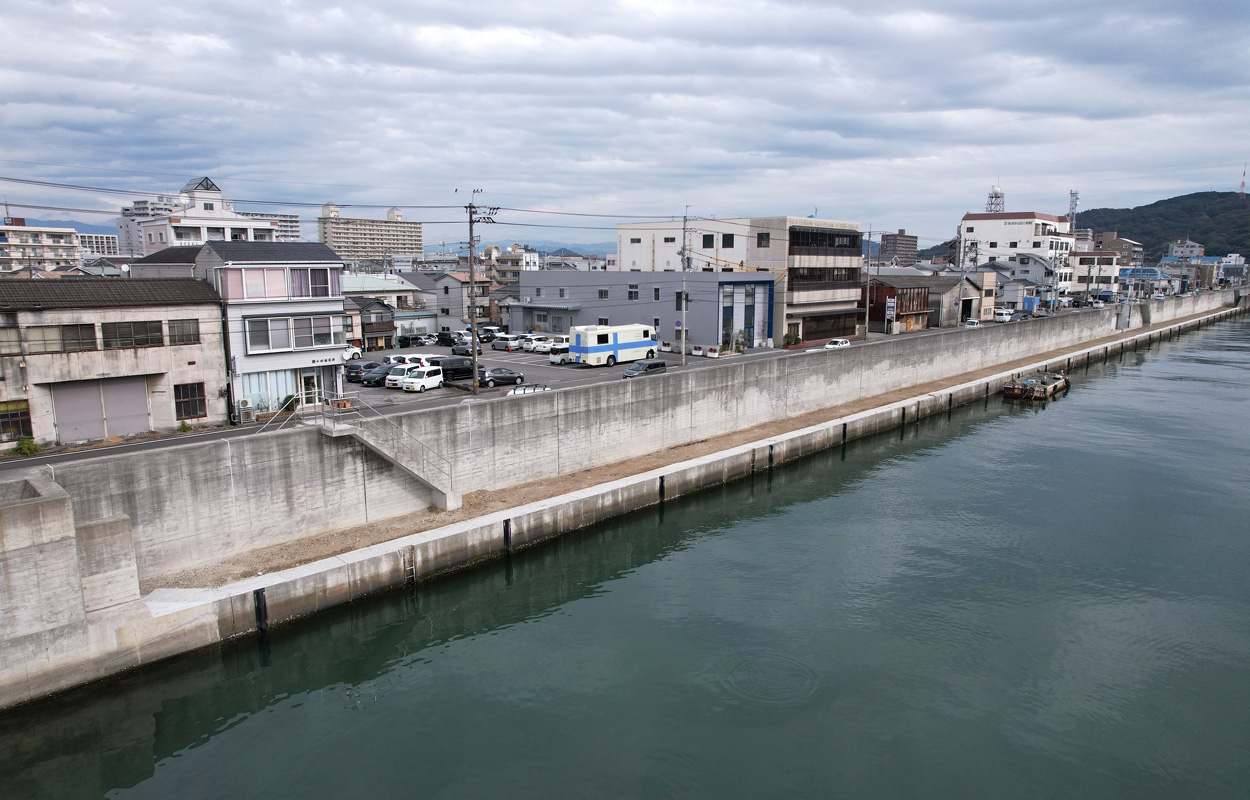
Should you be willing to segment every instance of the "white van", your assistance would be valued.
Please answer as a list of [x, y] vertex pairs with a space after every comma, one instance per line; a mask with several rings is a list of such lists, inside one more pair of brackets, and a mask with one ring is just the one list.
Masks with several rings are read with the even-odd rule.
[[996, 322], [1003, 323], [1010, 322], [1013, 313], [1011, 309], [1007, 308], [996, 308], [994, 312], [994, 321]]
[[444, 382], [441, 368], [435, 366], [411, 370], [403, 380], [401, 385], [404, 392], [423, 392], [427, 389], [441, 388]]
[[654, 327], [642, 324], [629, 324], [616, 326], [578, 326], [571, 328], [570, 352], [575, 363], [612, 366], [619, 362], [654, 358], [658, 347]]

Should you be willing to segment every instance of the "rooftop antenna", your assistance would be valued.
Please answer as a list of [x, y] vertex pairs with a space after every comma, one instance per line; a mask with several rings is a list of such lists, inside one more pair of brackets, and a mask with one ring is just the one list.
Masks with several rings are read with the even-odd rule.
[[996, 185], [991, 187], [987, 198], [986, 209], [986, 213], [1003, 213], [1005, 209], [1005, 200], [1003, 190]]
[[1068, 215], [1070, 227], [1071, 230], [1075, 231], [1075, 224], [1077, 209], [1079, 202], [1079, 192], [1074, 189], [1069, 192], [1070, 199]]

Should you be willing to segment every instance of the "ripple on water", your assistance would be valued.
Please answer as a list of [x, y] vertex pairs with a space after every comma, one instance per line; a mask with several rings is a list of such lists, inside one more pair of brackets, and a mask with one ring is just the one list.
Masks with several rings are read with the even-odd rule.
[[814, 695], [819, 685], [817, 673], [801, 662], [777, 653], [759, 652], [748, 654], [741, 654], [712, 669], [711, 682], [725, 694], [738, 701], [761, 708], [792, 708], [803, 704]]

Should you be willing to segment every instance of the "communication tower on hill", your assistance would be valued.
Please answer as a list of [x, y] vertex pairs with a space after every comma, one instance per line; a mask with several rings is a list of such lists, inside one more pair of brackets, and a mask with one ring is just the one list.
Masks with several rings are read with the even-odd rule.
[[1074, 189], [1069, 191], [1070, 199], [1068, 217], [1069, 220], [1070, 230], [1075, 230], [1075, 223], [1077, 208], [1079, 204], [1079, 195], [1078, 191]]
[[987, 199], [986, 208], [986, 213], [1002, 213], [1005, 208], [1005, 200], [1003, 190], [998, 186], [992, 186]]
[[1239, 195], [1244, 201], [1245, 195], [1245, 187], [1246, 167], [1246, 163], [1243, 162], [1243, 177], [1242, 181], [1240, 185]]

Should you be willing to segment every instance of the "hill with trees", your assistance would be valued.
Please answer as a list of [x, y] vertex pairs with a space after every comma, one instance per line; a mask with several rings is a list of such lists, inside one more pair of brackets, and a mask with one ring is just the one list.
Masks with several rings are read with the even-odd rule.
[[1245, 198], [1234, 192], [1203, 192], [1176, 197], [1129, 209], [1091, 209], [1077, 214], [1076, 227], [1093, 229], [1095, 233], [1116, 230], [1120, 236], [1139, 242], [1144, 246], [1147, 261], [1156, 261], [1165, 254], [1169, 242], [1188, 238], [1205, 246], [1207, 254], [1222, 256], [1232, 252], [1250, 256], [1250, 198]]

